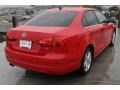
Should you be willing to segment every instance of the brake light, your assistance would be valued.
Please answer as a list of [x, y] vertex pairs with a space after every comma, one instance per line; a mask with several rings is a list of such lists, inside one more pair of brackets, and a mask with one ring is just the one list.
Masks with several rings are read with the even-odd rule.
[[13, 41], [16, 41], [16, 39], [14, 39], [9, 36], [8, 35], [7, 33], [6, 38], [6, 43], [7, 45], [11, 45]]
[[44, 38], [40, 39], [39, 43], [41, 47], [41, 48], [46, 49], [48, 49], [52, 47], [52, 42], [53, 38]]
[[39, 42], [40, 45], [49, 46], [51, 46], [52, 40], [52, 38], [42, 38]]
[[59, 48], [65, 46], [65, 39], [64, 41], [65, 38], [56, 37], [54, 38], [44, 38], [39, 41], [40, 46], [46, 48], [47, 49], [51, 47], [52, 48]]
[[65, 38], [62, 38], [56, 37], [54, 41], [53, 42], [53, 47], [58, 48], [65, 47]]
[[6, 36], [6, 43], [7, 45], [10, 44], [10, 40], [8, 36], [8, 33]]

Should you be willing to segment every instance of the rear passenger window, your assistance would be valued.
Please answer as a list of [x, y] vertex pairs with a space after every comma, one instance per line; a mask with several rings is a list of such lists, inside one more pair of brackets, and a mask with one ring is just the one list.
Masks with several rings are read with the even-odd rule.
[[94, 11], [99, 21], [99, 23], [103, 23], [106, 19], [106, 17], [101, 13], [97, 11]]
[[93, 11], [89, 11], [85, 13], [85, 17], [87, 22], [89, 26], [92, 25], [98, 24], [98, 22], [97, 18], [94, 13]]
[[83, 26], [88, 26], [88, 24], [85, 17], [84, 16], [82, 22]]

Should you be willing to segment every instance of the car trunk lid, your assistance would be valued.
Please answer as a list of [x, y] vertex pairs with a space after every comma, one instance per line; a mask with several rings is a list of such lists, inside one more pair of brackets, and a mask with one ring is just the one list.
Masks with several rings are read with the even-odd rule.
[[[55, 27], [48, 27], [50, 28], [46, 27], [30, 26], [21, 26], [16, 28], [15, 28], [9, 31], [7, 35], [8, 35], [8, 39], [10, 39], [10, 45], [11, 49], [12, 49], [23, 52], [38, 54], [44, 54], [46, 53], [51, 49], [54, 37], [55, 34], [60, 31], [64, 29], [63, 27], [59, 27], [53, 28]], [[28, 44], [26, 49], [26, 46], [21, 47], [21, 41], [23, 45], [26, 44]], [[30, 43], [31, 45], [31, 46], [29, 45]]]

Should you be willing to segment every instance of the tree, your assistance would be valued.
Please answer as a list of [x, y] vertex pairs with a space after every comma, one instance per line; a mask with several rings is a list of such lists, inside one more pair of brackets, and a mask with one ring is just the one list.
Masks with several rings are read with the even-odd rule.
[[102, 11], [102, 7], [100, 6], [99, 6], [93, 5], [95, 6], [91, 6], [91, 7], [99, 10]]
[[102, 11], [102, 7], [101, 6], [91, 5], [81, 5], [84, 7], [90, 8], [94, 8], [99, 10]]
[[110, 11], [118, 11], [120, 9], [116, 6], [113, 6], [108, 9]]

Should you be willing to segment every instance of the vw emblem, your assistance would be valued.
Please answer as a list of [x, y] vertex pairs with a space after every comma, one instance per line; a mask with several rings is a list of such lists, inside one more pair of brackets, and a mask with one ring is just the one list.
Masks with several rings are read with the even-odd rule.
[[24, 33], [26, 32], [22, 33], [22, 38], [25, 38], [26, 37], [26, 33]]

